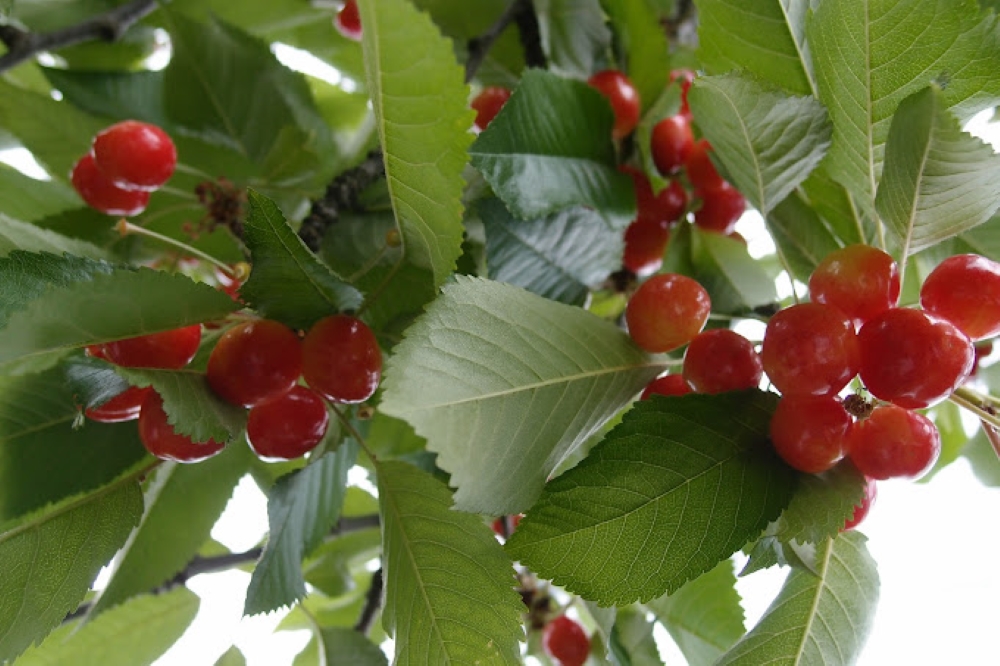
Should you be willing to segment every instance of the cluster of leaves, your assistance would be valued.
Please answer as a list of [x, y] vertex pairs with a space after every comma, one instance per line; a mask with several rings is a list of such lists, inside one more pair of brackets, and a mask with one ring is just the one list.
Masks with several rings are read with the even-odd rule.
[[[52, 177], [40, 182], [0, 164], [0, 220], [0, 564], [0, 660], [117, 662], [106, 651], [151, 660], [179, 637], [198, 603], [184, 588], [154, 596], [193, 560], [230, 555], [208, 535], [238, 480], [249, 473], [267, 493], [270, 534], [254, 567], [244, 610], [250, 615], [298, 604], [282, 627], [311, 629], [314, 638], [295, 663], [318, 663], [350, 653], [362, 664], [386, 663], [377, 643], [389, 634], [399, 663], [520, 663], [525, 639], [516, 566], [587, 600], [579, 607], [598, 637], [594, 663], [658, 663], [653, 625], [665, 626], [692, 663], [851, 663], [863, 647], [878, 596], [878, 576], [861, 533], [838, 534], [861, 494], [862, 478], [841, 467], [820, 477], [797, 474], [772, 454], [766, 431], [777, 396], [759, 391], [634, 402], [640, 390], [678, 358], [641, 352], [616, 323], [624, 296], [605, 280], [621, 268], [622, 232], [636, 214], [631, 180], [617, 169], [623, 158], [648, 166], [649, 129], [680, 104], [667, 75], [679, 63], [703, 70], [688, 95], [698, 131], [711, 141], [721, 168], [763, 217], [778, 256], [755, 261], [738, 242], [686, 227], [671, 240], [663, 268], [701, 280], [720, 315], [751, 316], [778, 301], [773, 280], [782, 268], [802, 281], [829, 251], [857, 241], [883, 245], [908, 267], [903, 302], [912, 302], [921, 277], [941, 256], [971, 250], [1000, 260], [1000, 157], [960, 128], [974, 113], [1000, 104], [1000, 46], [995, 16], [972, 1], [874, 0], [863, 14], [848, 0], [809, 2], [701, 0], [698, 53], [671, 49], [660, 23], [670, 4], [648, 0], [550, 0], [534, 3], [547, 68], [526, 69], [514, 26], [491, 45], [473, 84], [514, 87], [512, 99], [476, 139], [460, 60], [508, 7], [504, 0], [359, 0], [365, 36], [360, 46], [335, 34], [331, 9], [291, 0], [240, 2], [177, 0], [151, 13], [118, 44], [90, 43], [59, 51], [60, 67], [26, 63], [0, 77], [0, 142], [27, 148]], [[240, 304], [185, 275], [138, 266], [171, 260], [159, 246], [114, 235], [109, 219], [84, 208], [67, 184], [68, 170], [98, 129], [125, 117], [158, 123], [178, 142], [179, 168], [136, 223], [232, 262], [249, 257], [253, 272], [239, 294], [249, 310], [300, 329], [333, 312], [355, 310], [376, 332], [388, 357], [384, 382], [370, 409], [339, 409], [340, 424], [308, 461], [270, 465], [256, 459], [243, 444], [245, 417], [210, 394], [203, 373], [212, 335], [190, 367], [177, 371], [112, 368], [81, 354], [86, 345], [227, 318]], [[179, 433], [230, 442], [223, 454], [198, 465], [161, 463], [146, 455], [131, 424], [73, 426], [81, 409], [120, 391], [125, 382], [156, 387]], [[386, 177], [361, 194], [361, 210], [343, 211], [313, 254], [294, 230], [330, 181], [378, 146]], [[583, 81], [595, 70], [624, 68], [642, 95], [643, 119], [632, 142], [613, 144], [611, 107]], [[746, 631], [730, 558], [742, 549], [751, 556], [744, 574], [779, 563], [793, 567], [782, 590], [756, 628]], [[187, 238], [206, 211], [193, 193], [198, 183], [220, 177], [248, 191], [242, 239], [222, 230]], [[106, 1], [15, 3], [9, 16], [35, 32], [55, 29], [99, 13]], [[967, 442], [950, 404], [935, 413], [946, 439], [945, 463], [966, 452], [991, 483], [998, 477], [984, 438]], [[340, 86], [287, 70], [268, 47], [276, 41], [306, 50], [342, 73]], [[503, 547], [489, 530], [489, 518], [522, 512], [527, 516]], [[373, 559], [382, 563], [385, 592], [381, 610], [365, 607]], [[354, 465], [365, 467], [378, 487], [377, 498], [346, 482]], [[145, 66], [165, 34], [170, 40], [170, 63], [156, 71]], [[333, 526], [359, 516], [377, 516], [379, 526], [346, 533]], [[100, 593], [87, 593], [98, 571], [117, 554], [110, 581]], [[363, 610], [379, 614], [367, 633], [351, 630]], [[65, 620], [86, 600], [84, 616]]]

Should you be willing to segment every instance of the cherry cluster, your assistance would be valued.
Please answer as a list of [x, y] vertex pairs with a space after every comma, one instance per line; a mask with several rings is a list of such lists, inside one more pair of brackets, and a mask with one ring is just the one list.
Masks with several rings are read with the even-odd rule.
[[88, 152], [78, 160], [71, 172], [71, 183], [83, 200], [91, 207], [105, 214], [128, 217], [141, 213], [147, 206], [151, 193], [167, 182], [175, 170], [177, 159], [176, 149], [169, 135], [158, 126], [134, 120], [126, 120], [110, 126], [96, 135]]

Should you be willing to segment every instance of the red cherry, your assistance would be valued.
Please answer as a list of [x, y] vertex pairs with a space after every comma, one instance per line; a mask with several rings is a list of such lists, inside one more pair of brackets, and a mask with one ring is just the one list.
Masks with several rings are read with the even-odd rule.
[[580, 624], [564, 615], [560, 615], [546, 624], [543, 630], [543, 647], [548, 655], [559, 662], [560, 666], [582, 666], [587, 659], [590, 652], [590, 639]]
[[498, 517], [492, 522], [491, 526], [494, 532], [499, 536], [505, 538], [509, 537], [516, 529], [523, 517], [523, 514], [514, 514], [516, 515]]
[[511, 91], [505, 87], [495, 86], [491, 86], [483, 89], [472, 101], [470, 105], [477, 113], [474, 125], [480, 130], [484, 130], [496, 116], [507, 101], [511, 95]]
[[356, 0], [346, 0], [343, 6], [334, 19], [334, 25], [338, 32], [346, 38], [355, 41], [360, 41], [362, 38], [362, 27], [358, 8]]
[[921, 414], [892, 404], [884, 404], [875, 408], [869, 417], [852, 425], [848, 432], [845, 449], [858, 470], [867, 477], [879, 480], [891, 478], [918, 478], [933, 466], [941, 451], [940, 434], [932, 422]]
[[653, 273], [660, 267], [666, 247], [669, 241], [670, 233], [666, 225], [641, 219], [637, 219], [629, 225], [624, 234], [624, 243], [623, 266], [638, 275], [647, 275]]
[[866, 483], [860, 505], [856, 505], [852, 517], [846, 520], [841, 532], [856, 528], [867, 516], [877, 496], [877, 489], [876, 480], [871, 478], [866, 478]]
[[920, 290], [920, 304], [928, 312], [949, 321], [974, 341], [1000, 335], [1000, 263], [972, 253], [948, 257], [928, 275]]
[[213, 391], [220, 397], [230, 403], [242, 406], [251, 406], [269, 398], [289, 391], [294, 385], [302, 370], [302, 352], [300, 340], [294, 331], [277, 321], [261, 319], [243, 322], [227, 330], [219, 339], [209, 358], [206, 371], [207, 380]]
[[149, 192], [124, 190], [116, 186], [103, 174], [98, 170], [92, 155], [88, 152], [75, 165], [71, 173], [71, 184], [87, 205], [105, 214], [126, 217], [137, 215], [145, 209], [149, 200]]
[[857, 326], [895, 306], [899, 298], [900, 284], [898, 265], [892, 257], [883, 251], [867, 245], [855, 244], [833, 251], [824, 258], [809, 277], [810, 296], [813, 301], [835, 306], [853, 320]]
[[738, 190], [724, 181], [720, 187], [708, 190], [700, 190], [697, 194], [703, 199], [700, 208], [694, 212], [694, 223], [700, 228], [725, 235], [732, 233], [737, 223], [745, 211], [746, 207], [745, 199]]
[[681, 94], [681, 106], [680, 113], [690, 118], [691, 114], [688, 102], [688, 92], [696, 76], [695, 72], [684, 68], [670, 71], [669, 78], [670, 83], [680, 80]]
[[686, 344], [705, 327], [711, 308], [711, 302], [707, 291], [696, 281], [685, 276], [674, 274], [659, 274], [652, 277], [641, 285], [627, 303], [625, 316], [630, 335], [639, 346], [650, 352], [667, 352]]
[[820, 473], [833, 467], [843, 456], [847, 432], [853, 421], [839, 399], [829, 396], [783, 396], [770, 422], [770, 436], [776, 451], [789, 466], [806, 473]]
[[588, 79], [589, 84], [607, 98], [614, 112], [615, 122], [612, 134], [613, 138], [620, 139], [632, 132], [639, 122], [640, 110], [640, 101], [638, 91], [625, 74], [617, 70], [605, 70], [595, 74]]
[[677, 396], [684, 395], [693, 392], [691, 387], [683, 376], [679, 374], [672, 374], [663, 376], [656, 379], [646, 386], [640, 397], [641, 400], [649, 399], [652, 395]]
[[683, 364], [683, 377], [697, 393], [711, 394], [758, 387], [763, 375], [760, 357], [749, 340], [731, 329], [711, 329], [698, 334], [691, 342], [685, 352]]
[[652, 185], [644, 173], [628, 165], [621, 165], [618, 170], [629, 175], [633, 180], [637, 209], [637, 220], [642, 221], [661, 224], [668, 226], [681, 218], [687, 206], [688, 200], [687, 193], [682, 183], [676, 179], [672, 181], [657, 194], [653, 193]]
[[718, 172], [709, 155], [713, 148], [706, 139], [699, 139], [691, 149], [685, 162], [685, 168], [689, 181], [694, 189], [702, 191], [710, 191], [720, 188], [725, 181]]
[[694, 147], [694, 137], [687, 116], [679, 114], [661, 120], [652, 128], [650, 148], [653, 160], [658, 170], [663, 174], [672, 174], [678, 171], [684, 164]]
[[861, 351], [860, 377], [866, 388], [876, 397], [910, 409], [924, 408], [946, 398], [969, 376], [974, 362], [973, 345], [966, 335], [949, 322], [919, 310], [902, 308], [894, 308], [865, 323], [858, 335]]
[[97, 168], [118, 187], [129, 190], [151, 191], [159, 188], [173, 175], [177, 160], [176, 148], [169, 135], [158, 126], [134, 120], [127, 120], [115, 124], [98, 133], [93, 142], [92, 151]]
[[140, 387], [132, 386], [100, 405], [86, 409], [84, 413], [87, 418], [97, 422], [106, 423], [114, 423], [128, 421], [138, 418], [141, 406], [147, 394], [152, 391], [152, 387]]
[[248, 411], [247, 438], [251, 447], [260, 458], [270, 460], [291, 460], [302, 456], [313, 449], [323, 438], [327, 430], [329, 417], [325, 402], [319, 394], [303, 386], [295, 386], [286, 392], [257, 403]]
[[762, 348], [762, 363], [771, 382], [785, 395], [834, 395], [844, 388], [859, 371], [861, 360], [860, 346], [851, 320], [834, 307], [817, 303], [801, 303], [781, 310], [770, 318], [766, 328]]
[[346, 315], [334, 315], [322, 319], [313, 325], [303, 341], [303, 377], [310, 387], [334, 402], [345, 403], [357, 403], [368, 399], [377, 389], [381, 377], [382, 361], [381, 352], [376, 337], [369, 327], [359, 319]]
[[141, 367], [171, 369], [179, 369], [188, 364], [197, 352], [201, 339], [201, 325], [196, 325], [105, 343], [102, 347], [102, 357], [114, 364], [125, 367]]
[[187, 463], [197, 462], [213, 456], [221, 451], [225, 444], [212, 440], [202, 443], [195, 443], [189, 437], [176, 433], [173, 427], [169, 424], [167, 415], [163, 407], [163, 401], [160, 395], [154, 391], [150, 391], [146, 396], [141, 406], [138, 423], [139, 436], [144, 445], [150, 453], [161, 459]]

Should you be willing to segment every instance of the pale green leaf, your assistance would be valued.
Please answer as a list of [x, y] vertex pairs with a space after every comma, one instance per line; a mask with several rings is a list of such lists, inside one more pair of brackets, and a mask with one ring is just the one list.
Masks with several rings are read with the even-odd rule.
[[733, 183], [747, 199], [764, 217], [807, 177], [824, 156], [830, 145], [831, 126], [824, 107], [812, 96], [794, 97], [749, 76], [738, 74], [698, 77], [688, 92], [688, 100], [703, 132], [714, 148], [714, 153], [724, 165]]
[[165, 593], [137, 597], [81, 626], [79, 622], [64, 625], [54, 632], [39, 646], [30, 649], [17, 660], [17, 666], [58, 666], [69, 664], [76, 666], [134, 666], [138, 664], [151, 664], [172, 646], [181, 636], [194, 618], [200, 603], [199, 597], [185, 587], [179, 587]]
[[636, 403], [604, 440], [578, 465], [550, 482], [505, 546], [513, 557], [541, 576], [602, 605], [620, 605], [649, 599], [674, 591], [729, 557], [779, 515], [791, 499], [795, 476], [776, 456], [768, 439], [768, 425], [778, 396], [758, 391], [743, 391], [712, 395], [693, 394], [677, 398], [656, 398]]
[[611, 639], [611, 652], [617, 658], [619, 663], [631, 666], [662, 666], [663, 662], [660, 658], [656, 642], [653, 633], [653, 623], [646, 619], [645, 613], [639, 607], [625, 607], [618, 609]]
[[651, 108], [667, 84], [669, 77], [669, 45], [656, 13], [647, 0], [602, 0], [602, 4], [615, 31], [616, 39], [626, 60], [625, 70], [638, 91], [643, 111]]
[[772, 210], [766, 221], [769, 232], [794, 278], [805, 284], [819, 263], [830, 253], [840, 248], [837, 237], [798, 191], [792, 193]]
[[595, 212], [584, 208], [570, 208], [539, 220], [520, 220], [511, 216], [499, 199], [491, 198], [481, 202], [478, 207], [487, 235], [487, 267], [491, 279], [519, 286], [539, 295], [573, 305], [583, 305], [591, 287], [598, 286], [610, 274], [621, 267], [623, 247], [623, 235], [621, 231], [609, 228], [604, 218]]
[[440, 286], [452, 272], [461, 250], [463, 169], [467, 162], [473, 114], [468, 106], [469, 90], [454, 56], [451, 42], [442, 37], [427, 15], [417, 10], [407, 0], [380, 0], [360, 3], [367, 81], [375, 114], [390, 195], [407, 263], [432, 272], [434, 286]]
[[599, 0], [536, 0], [533, 4], [538, 19], [541, 42], [549, 62], [549, 70], [573, 78], [585, 79], [595, 72], [595, 62], [610, 45], [611, 35], [606, 25]]
[[520, 665], [519, 641], [524, 639], [521, 618], [524, 606], [515, 589], [514, 569], [487, 525], [477, 516], [453, 510], [449, 488], [429, 475], [405, 463], [391, 461], [376, 463], [382, 520], [385, 586], [383, 624], [395, 641], [395, 665], [473, 663], [485, 665]]
[[79, 604], [101, 567], [108, 562], [125, 540], [142, 514], [142, 494], [136, 482], [126, 479], [107, 486], [91, 495], [74, 498], [36, 513], [13, 528], [0, 532], [0, 561], [5, 565], [5, 575], [0, 578], [0, 662], [11, 659], [42, 638]]
[[607, 218], [614, 227], [624, 228], [635, 216], [635, 201], [631, 179], [617, 169], [614, 147], [611, 138], [613, 115], [610, 105], [602, 95], [583, 82], [565, 79], [538, 69], [528, 70], [509, 100], [471, 148], [472, 163], [515, 216], [525, 219], [541, 218], [566, 207], [577, 205], [590, 206]]
[[244, 613], [250, 615], [271, 611], [291, 604], [306, 595], [306, 589], [302, 569], [302, 559], [317, 547], [336, 522], [339, 516], [346, 488], [347, 473], [354, 464], [358, 449], [357, 444], [349, 440], [342, 443], [336, 452], [326, 454], [306, 467], [280, 479], [270, 491], [268, 505], [269, 536], [263, 552], [253, 572], [247, 594]]
[[458, 276], [410, 329], [387, 363], [380, 410], [409, 422], [438, 456], [437, 465], [451, 473], [458, 507], [491, 515], [517, 514], [533, 504], [547, 477], [565, 456], [629, 402], [649, 381], [666, 368], [664, 360], [645, 355], [618, 327], [578, 308], [556, 303], [505, 284]]
[[711, 570], [686, 584], [673, 594], [650, 601], [646, 605], [669, 632], [691, 666], [709, 666], [745, 634], [743, 610], [739, 593], [735, 589], [736, 580], [731, 560], [724, 560]]
[[824, 221], [834, 235], [844, 245], [863, 243], [874, 236], [874, 227], [859, 208], [854, 199], [843, 185], [834, 180], [824, 162], [810, 174], [800, 187], [800, 195]]
[[62, 93], [62, 99], [92, 114], [117, 120], [138, 119], [163, 127], [168, 124], [164, 114], [163, 83], [164, 71], [94, 71], [74, 70], [46, 67], [41, 70], [51, 84]]
[[744, 577], [757, 571], [766, 569], [776, 565], [798, 568], [816, 574], [818, 570], [816, 561], [817, 549], [815, 544], [792, 541], [783, 542], [776, 537], [764, 535], [744, 549], [748, 553], [749, 560], [740, 572], [738, 577]]
[[691, 258], [694, 278], [705, 287], [711, 297], [713, 310], [722, 313], [736, 313], [777, 302], [777, 296], [774, 281], [763, 268], [760, 263], [749, 255], [745, 244], [717, 233], [702, 230], [691, 224]]
[[[3, 162], [0, 166], [0, 192], [4, 192], [6, 196], [0, 197], [0, 214], [28, 222], [83, 205], [82, 200], [71, 188], [60, 181], [52, 180], [39, 180], [28, 176]], [[0, 217], [0, 221], [6, 222], [5, 217]]]
[[229, 648], [226, 652], [222, 654], [216, 662], [214, 666], [246, 666], [246, 661], [245, 657], [238, 647], [234, 645]]
[[801, 474], [791, 501], [779, 519], [766, 531], [765, 535], [774, 536], [786, 543], [790, 541], [820, 543], [831, 537], [835, 537], [853, 514], [856, 505], [860, 504], [865, 486], [864, 477], [850, 463], [843, 463], [826, 472], [818, 474]]
[[962, 131], [958, 122], [947, 109], [940, 90], [932, 85], [903, 100], [892, 120], [885, 149], [885, 163], [875, 202], [879, 215], [896, 236], [899, 257], [905, 257], [969, 230], [987, 221], [1000, 205], [1000, 159], [990, 145]]
[[380, 555], [381, 538], [380, 531], [376, 526], [342, 534], [321, 544], [303, 568], [305, 581], [331, 598], [336, 598], [354, 589], [354, 577], [365, 569], [367, 565]]
[[879, 579], [875, 563], [867, 551], [865, 536], [855, 531], [851, 531], [829, 540], [818, 549], [816, 574], [796, 568], [791, 571], [780, 593], [754, 628], [716, 663], [720, 666], [739, 665], [756, 666], [766, 663], [778, 666], [807, 664], [844, 665], [855, 664], [872, 626], [879, 592]]
[[[16, 250], [40, 253], [45, 252], [56, 254], [67, 254], [94, 259], [110, 259], [110, 254], [103, 249], [90, 243], [65, 236], [38, 226], [0, 215], [0, 256], [6, 256]], [[4, 186], [0, 183], [0, 192]]]
[[378, 646], [373, 643], [363, 634], [350, 628], [336, 627], [324, 627], [320, 631], [321, 648], [325, 657], [325, 663], [331, 666], [335, 665], [352, 666], [388, 666], [388, 661], [386, 656]]

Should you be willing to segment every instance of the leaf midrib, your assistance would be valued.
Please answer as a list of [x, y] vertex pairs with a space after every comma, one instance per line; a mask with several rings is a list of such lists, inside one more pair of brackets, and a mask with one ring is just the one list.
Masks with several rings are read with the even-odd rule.
[[811, 633], [811, 627], [818, 613], [818, 607], [823, 595], [827, 588], [827, 573], [834, 546], [832, 539], [828, 539], [822, 561], [817, 568], [816, 576], [819, 580], [816, 585], [814, 597], [811, 603], [808, 616], [802, 632], [801, 641], [795, 654], [796, 659], [795, 664], [800, 663], [801, 658], [805, 651], [805, 647], [808, 639]]

